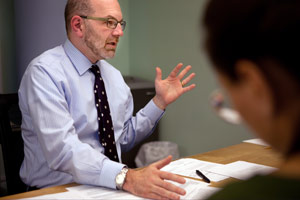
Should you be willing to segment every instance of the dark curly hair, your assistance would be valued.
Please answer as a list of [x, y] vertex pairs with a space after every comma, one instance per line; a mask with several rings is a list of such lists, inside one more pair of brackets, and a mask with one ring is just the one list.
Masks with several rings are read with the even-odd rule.
[[[291, 99], [299, 99], [300, 91], [300, 76], [299, 72], [300, 64], [299, 54], [300, 42], [300, 0], [210, 0], [205, 13], [203, 24], [207, 32], [206, 39], [206, 48], [216, 70], [230, 78], [233, 81], [239, 81], [239, 77], [236, 72], [235, 65], [238, 60], [245, 59], [255, 62], [268, 82], [275, 98], [275, 107], [277, 112], [287, 105]], [[297, 127], [294, 139], [288, 154], [300, 151], [300, 113], [298, 113], [297, 120]]]

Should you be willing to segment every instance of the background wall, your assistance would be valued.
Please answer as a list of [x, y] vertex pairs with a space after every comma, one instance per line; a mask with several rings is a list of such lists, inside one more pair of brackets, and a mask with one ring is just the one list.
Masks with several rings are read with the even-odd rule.
[[[131, 75], [141, 77], [153, 81], [155, 77], [155, 66], [161, 66], [165, 78], [178, 62], [182, 62], [186, 65], [191, 64], [197, 77], [192, 81], [198, 86], [194, 90], [186, 94], [168, 108], [160, 124], [160, 139], [177, 142], [180, 148], [181, 156], [186, 156], [238, 143], [251, 137], [243, 126], [234, 126], [226, 123], [215, 116], [209, 105], [209, 96], [212, 90], [218, 87], [210, 68], [210, 64], [202, 48], [202, 38], [204, 34], [198, 23], [205, 7], [206, 0], [191, 0], [187, 1], [177, 0], [119, 0], [123, 10], [124, 18], [128, 23], [124, 36], [121, 41], [116, 58], [109, 61], [125, 75]], [[45, 50], [60, 44], [66, 40], [63, 13], [66, 0], [14, 0], [14, 8], [6, 12], [1, 10], [1, 15], [5, 14], [11, 17], [2, 27], [9, 27], [15, 24], [16, 53], [10, 62], [15, 64], [19, 77], [6, 70], [9, 65], [2, 66], [2, 80], [6, 77], [5, 84], [17, 91], [20, 79], [25, 69], [31, 60]], [[4, 47], [2, 43], [1, 49], [2, 55]], [[15, 23], [9, 21], [15, 18]], [[10, 48], [14, 47], [13, 40]], [[11, 16], [11, 12], [16, 14]]]
[[175, 142], [179, 144], [181, 156], [186, 156], [238, 143], [250, 136], [244, 127], [231, 125], [224, 122], [220, 119], [216, 117], [209, 105], [209, 97], [212, 91], [218, 87], [216, 81], [210, 68], [210, 64], [203, 49], [203, 39], [204, 34], [203, 30], [200, 26], [199, 20], [202, 16], [207, 0], [191, 0], [187, 1], [177, 0], [143, 0], [130, 0], [130, 22], [131, 26], [130, 39], [130, 64], [131, 62], [130, 74], [152, 80], [155, 78], [155, 67], [160, 66], [163, 71], [163, 77], [166, 77], [177, 63], [182, 62], [186, 65], [192, 65], [192, 71], [196, 72], [196, 77], [192, 82], [197, 85], [196, 89], [186, 94], [174, 103], [168, 107], [166, 112], [160, 123], [160, 139]]
[[16, 41], [16, 65], [18, 69], [18, 86], [24, 72], [31, 60], [46, 50], [54, 47], [64, 42], [66, 38], [64, 20], [64, 7], [66, 3], [66, 0], [14, 0], [15, 4], [15, 19]]
[[119, 0], [119, 2], [123, 12], [123, 19], [126, 20], [127, 24], [125, 29], [125, 33], [123, 37], [121, 38], [119, 42], [118, 47], [116, 54], [114, 58], [107, 61], [110, 63], [114, 66], [119, 70], [120, 70], [124, 77], [125, 76], [129, 76], [131, 75], [130, 71], [131, 65], [131, 58], [130, 56], [131, 52], [130, 45], [131, 47], [130, 41], [131, 29], [130, 14], [129, 10], [131, 10], [130, 7], [129, 0]]
[[[17, 84], [18, 86], [24, 72], [31, 60], [43, 52], [58, 45], [63, 44], [67, 38], [66, 35], [64, 17], [64, 10], [67, 0], [15, 0], [15, 18], [16, 40], [16, 65], [18, 69], [18, 80]], [[121, 71], [128, 75], [129, 71], [129, 52], [128, 48], [129, 39], [128, 41], [129, 34], [127, 34], [120, 44], [119, 53], [111, 62], [117, 66], [120, 62], [122, 65]], [[128, 10], [128, 0], [121, 0], [120, 3], [124, 10]]]

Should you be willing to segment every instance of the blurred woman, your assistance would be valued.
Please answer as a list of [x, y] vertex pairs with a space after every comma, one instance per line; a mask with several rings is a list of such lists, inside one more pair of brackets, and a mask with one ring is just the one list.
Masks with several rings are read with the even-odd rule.
[[207, 32], [206, 43], [208, 54], [213, 62], [216, 75], [223, 88], [230, 98], [234, 107], [239, 113], [244, 121], [255, 134], [267, 142], [285, 158], [278, 171], [270, 175], [264, 176], [257, 175], [248, 180], [230, 184], [218, 193], [212, 196], [211, 199], [300, 199], [300, 75], [299, 71], [300, 65], [300, 0], [210, 0], [204, 18], [204, 25]]

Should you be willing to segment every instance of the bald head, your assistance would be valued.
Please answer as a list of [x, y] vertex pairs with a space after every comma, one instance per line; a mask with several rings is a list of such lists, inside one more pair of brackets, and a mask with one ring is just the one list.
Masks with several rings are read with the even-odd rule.
[[94, 7], [103, 7], [100, 5], [108, 5], [115, 9], [117, 8], [117, 11], [121, 12], [121, 9], [118, 0], [68, 0], [65, 9], [65, 14], [64, 12], [65, 18], [65, 24], [67, 33], [68, 35], [71, 29], [70, 24], [71, 20], [74, 15], [82, 15], [87, 16], [95, 12]]

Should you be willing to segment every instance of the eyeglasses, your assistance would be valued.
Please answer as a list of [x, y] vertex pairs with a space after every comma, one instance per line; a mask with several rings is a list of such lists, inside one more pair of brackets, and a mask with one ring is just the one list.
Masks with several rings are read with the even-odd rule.
[[81, 15], [80, 17], [84, 19], [88, 19], [102, 21], [106, 22], [107, 27], [111, 29], [116, 29], [117, 25], [120, 24], [122, 28], [123, 32], [126, 26], [126, 21], [120, 20], [122, 21], [119, 21], [113, 18], [103, 18], [99, 17], [83, 16]]
[[242, 119], [239, 113], [235, 110], [229, 107], [228, 107], [227, 103], [225, 99], [225, 95], [223, 93], [220, 89], [216, 89], [218, 90], [213, 91], [210, 97], [210, 103], [213, 108], [218, 116], [225, 121], [232, 124], [237, 124], [235, 125], [241, 124], [242, 120]]

